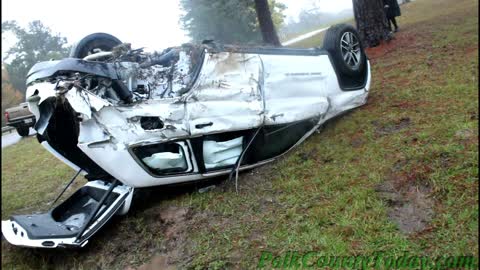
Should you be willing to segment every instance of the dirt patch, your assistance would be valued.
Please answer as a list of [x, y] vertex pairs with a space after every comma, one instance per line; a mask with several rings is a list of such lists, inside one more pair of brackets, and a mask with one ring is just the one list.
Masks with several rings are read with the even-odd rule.
[[466, 145], [474, 144], [478, 144], [478, 133], [472, 129], [470, 129], [466, 128], [468, 129], [464, 129], [458, 130], [456, 131], [454, 136], [461, 144]]
[[403, 110], [410, 109], [414, 109], [419, 108], [423, 106], [426, 106], [431, 105], [424, 101], [415, 101], [410, 100], [406, 101], [399, 101], [394, 103], [389, 107], [397, 108]]
[[389, 204], [388, 217], [397, 224], [399, 230], [407, 234], [409, 234], [423, 231], [427, 228], [429, 222], [433, 217], [434, 212], [433, 208], [434, 204], [433, 200], [429, 198], [430, 189], [420, 186], [410, 186], [407, 192], [400, 193], [396, 190], [388, 182], [378, 189], [380, 196], [387, 200], [388, 204]]
[[365, 50], [368, 57], [370, 59], [374, 60], [380, 58], [386, 54], [392, 51], [393, 51], [396, 46], [395, 40], [392, 40], [387, 42], [383, 42], [379, 45], [375, 47], [367, 48]]
[[[177, 269], [175, 266], [169, 265], [168, 261], [168, 257], [164, 255], [157, 255], [152, 258], [152, 261], [137, 268], [136, 270], [172, 270]], [[124, 269], [127, 270], [135, 270], [135, 268], [129, 267], [128, 267]]]
[[164, 238], [160, 248], [152, 258], [151, 261], [136, 268], [130, 266], [125, 269], [132, 270], [145, 270], [168, 269], [177, 269], [189, 261], [184, 259], [189, 257], [183, 252], [188, 242], [186, 238], [188, 227], [191, 223], [193, 215], [192, 211], [187, 208], [172, 206], [150, 209], [145, 212], [152, 212], [145, 215], [150, 215], [154, 218], [160, 220], [160, 230], [162, 231]]
[[404, 129], [409, 127], [412, 123], [409, 117], [403, 117], [396, 121], [384, 124], [383, 124], [378, 121], [374, 121], [370, 122], [375, 126], [375, 134], [378, 136], [382, 136], [392, 134], [400, 131]]
[[462, 130], [458, 130], [455, 134], [455, 137], [458, 139], [463, 140], [467, 140], [475, 136], [475, 132], [471, 129], [460, 129]]
[[475, 45], [473, 46], [467, 47], [465, 50], [465, 55], [468, 57], [470, 57], [475, 54], [478, 54], [478, 50], [479, 50], [477, 45]]
[[398, 48], [404, 48], [409, 45], [417, 43], [416, 42], [415, 36], [407, 32], [399, 32], [395, 34], [393, 39], [389, 41], [385, 41], [376, 47], [366, 48], [366, 53], [369, 59], [374, 60], [378, 59], [389, 53], [394, 51]]
[[[232, 224], [239, 221], [231, 218], [214, 212], [193, 210], [189, 208], [173, 206], [163, 206], [145, 209], [142, 215], [155, 221], [163, 238], [159, 248], [152, 252], [152, 256], [148, 262], [138, 267], [128, 266], [125, 270], [146, 270], [169, 269], [183, 269], [187, 267], [197, 255], [193, 249], [194, 244], [188, 237], [192, 231], [202, 230], [212, 234], [217, 234], [222, 233], [222, 228], [232, 227]], [[239, 196], [245, 193], [254, 191], [269, 190], [273, 189], [271, 181], [267, 181], [275, 171], [275, 164], [269, 164], [260, 168], [239, 174], [238, 186]], [[268, 197], [261, 197], [259, 203], [259, 211], [269, 212], [279, 206], [274, 194]], [[215, 187], [204, 192], [214, 192], [219, 194], [235, 190], [235, 182], [223, 179], [225, 181], [215, 182]], [[253, 231], [250, 240], [261, 248], [265, 241], [262, 231]], [[234, 265], [240, 261], [242, 252], [233, 250], [229, 257], [225, 258], [229, 264]], [[223, 201], [220, 195], [218, 202]], [[202, 187], [210, 185], [206, 184]]]
[[362, 133], [358, 133], [353, 136], [350, 143], [353, 148], [358, 148], [362, 147], [365, 143], [365, 138], [364, 140], [363, 135]]
[[418, 165], [406, 169], [406, 165], [410, 162], [406, 160], [400, 160], [392, 168], [385, 182], [377, 186], [376, 190], [381, 198], [388, 204], [388, 216], [398, 227], [400, 231], [406, 234], [418, 233], [428, 229], [428, 226], [434, 215], [434, 207], [435, 203], [431, 196], [432, 189], [426, 180], [427, 175], [430, 171], [430, 168]]

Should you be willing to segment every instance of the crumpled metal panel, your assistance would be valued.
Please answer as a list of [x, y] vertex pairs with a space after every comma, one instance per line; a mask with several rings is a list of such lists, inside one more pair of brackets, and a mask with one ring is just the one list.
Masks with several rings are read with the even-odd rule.
[[187, 119], [191, 135], [204, 134], [216, 132], [239, 130], [255, 128], [263, 124], [263, 104], [258, 82], [262, 71], [262, 67], [260, 59], [258, 55], [223, 52], [216, 54], [206, 54], [203, 67], [195, 84], [187, 97]]
[[313, 56], [266, 55], [262, 55], [264, 71], [265, 125], [283, 124], [320, 116], [326, 113], [329, 107], [328, 95], [331, 95], [331, 87], [336, 88], [335, 85], [329, 85], [328, 76], [328, 70], [332, 69], [327, 55]]
[[[105, 129], [108, 134], [115, 138], [117, 143], [128, 145], [133, 143], [163, 141], [170, 139], [189, 135], [185, 121], [185, 113], [184, 104], [179, 102], [173, 103], [169, 100], [158, 100], [147, 103], [139, 104], [129, 107], [118, 107], [110, 106], [104, 108], [95, 114], [95, 119], [98, 124]], [[141, 127], [140, 117], [152, 116], [159, 117], [165, 125], [163, 129], [146, 130]]]

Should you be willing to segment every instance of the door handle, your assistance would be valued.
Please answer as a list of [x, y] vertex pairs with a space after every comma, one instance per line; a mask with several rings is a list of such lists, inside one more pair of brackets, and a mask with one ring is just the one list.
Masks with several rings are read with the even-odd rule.
[[213, 122], [211, 122], [207, 123], [199, 124], [195, 125], [195, 128], [200, 129], [204, 128], [205, 127], [212, 126], [213, 124]]

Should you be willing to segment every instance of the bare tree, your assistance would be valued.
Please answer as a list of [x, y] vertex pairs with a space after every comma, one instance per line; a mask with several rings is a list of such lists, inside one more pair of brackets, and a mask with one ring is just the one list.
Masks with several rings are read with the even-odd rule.
[[272, 18], [271, 14], [267, 0], [255, 0], [255, 8], [260, 28], [264, 42], [276, 46], [281, 46]]
[[357, 24], [357, 29], [363, 42], [364, 46], [369, 47], [373, 47], [378, 45], [383, 40], [389, 40], [391, 37], [390, 33], [388, 29], [388, 22], [385, 14], [382, 0], [353, 0], [353, 6], [356, 24]]

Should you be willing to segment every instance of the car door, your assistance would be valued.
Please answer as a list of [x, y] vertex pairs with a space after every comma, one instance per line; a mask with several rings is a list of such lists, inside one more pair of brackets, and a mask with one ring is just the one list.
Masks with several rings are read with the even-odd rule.
[[265, 120], [265, 126], [286, 124], [299, 121], [303, 121], [320, 117], [326, 114], [330, 106], [329, 97], [335, 93], [336, 88], [326, 84], [331, 78], [335, 78], [327, 55], [312, 56], [302, 55], [261, 55], [264, 71], [264, 82]]
[[241, 130], [246, 130], [258, 127], [263, 124], [263, 112], [264, 108], [259, 81], [262, 76], [262, 65], [259, 56], [255, 54], [249, 54], [225, 52], [219, 53], [206, 53], [202, 68], [197, 80], [188, 96], [186, 100], [187, 116], [190, 135], [195, 136]]

